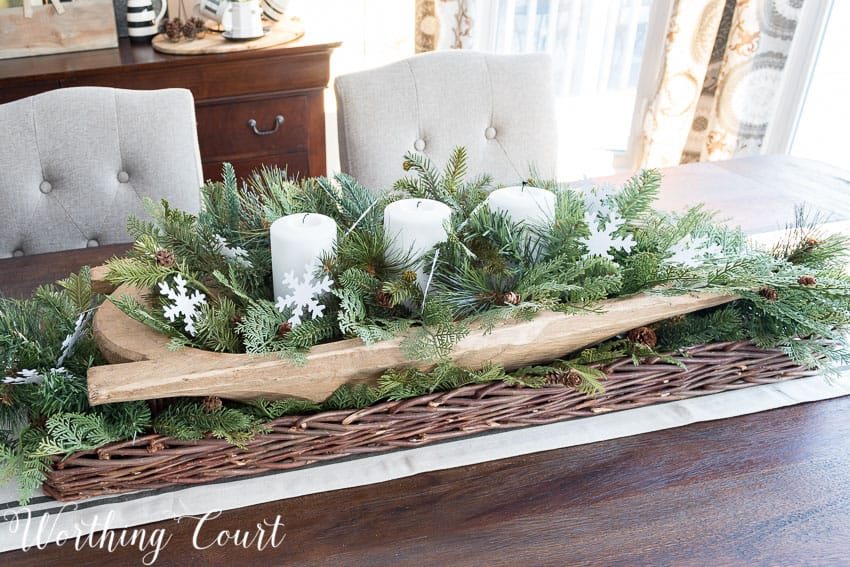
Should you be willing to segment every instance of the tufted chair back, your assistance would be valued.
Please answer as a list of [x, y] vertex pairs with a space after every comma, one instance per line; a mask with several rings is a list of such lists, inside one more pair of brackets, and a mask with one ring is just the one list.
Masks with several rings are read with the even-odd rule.
[[423, 54], [378, 68], [337, 77], [335, 81], [341, 166], [342, 171], [351, 174], [366, 187], [376, 191], [388, 189], [396, 179], [405, 175], [402, 166], [404, 154], [411, 149], [424, 154], [441, 169], [454, 146], [464, 146], [468, 154], [469, 173], [477, 175], [485, 172], [493, 176], [495, 183], [513, 185], [528, 177], [531, 165], [544, 177], [554, 178], [557, 154], [556, 124], [550, 58], [545, 54], [499, 55], [453, 50]]
[[199, 210], [202, 175], [193, 101], [190, 91], [182, 89], [138, 91], [98, 87], [75, 87], [56, 90], [0, 105], [0, 258], [126, 242], [130, 240], [125, 229], [128, 215], [145, 216], [142, 197], [166, 198], [174, 207], [194, 212]]

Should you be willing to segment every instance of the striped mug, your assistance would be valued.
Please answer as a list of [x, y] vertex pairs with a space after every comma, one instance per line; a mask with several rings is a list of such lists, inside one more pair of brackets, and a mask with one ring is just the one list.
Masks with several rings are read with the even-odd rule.
[[149, 42], [159, 31], [159, 27], [167, 8], [167, 4], [166, 0], [162, 0], [160, 10], [158, 14], [153, 10], [152, 0], [127, 0], [127, 8], [126, 17], [128, 28], [128, 34], [131, 41], [136, 42]]

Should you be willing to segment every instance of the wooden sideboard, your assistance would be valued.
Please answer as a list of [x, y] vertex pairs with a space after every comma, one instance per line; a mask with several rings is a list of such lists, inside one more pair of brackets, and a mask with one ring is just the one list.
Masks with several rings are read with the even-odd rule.
[[306, 37], [296, 42], [277, 47], [215, 55], [176, 56], [160, 54], [147, 45], [132, 44], [125, 38], [120, 41], [119, 48], [0, 61], [0, 104], [53, 89], [76, 86], [103, 86], [132, 89], [188, 88], [195, 98], [199, 141], [205, 179], [220, 179], [222, 162], [232, 162], [239, 176], [246, 176], [260, 164], [287, 166], [289, 172], [309, 176], [326, 175], [324, 91], [328, 84], [330, 55], [339, 42], [315, 42]]

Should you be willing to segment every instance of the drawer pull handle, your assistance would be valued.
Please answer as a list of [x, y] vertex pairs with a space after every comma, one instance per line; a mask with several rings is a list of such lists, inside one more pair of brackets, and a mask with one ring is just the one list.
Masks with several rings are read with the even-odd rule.
[[247, 124], [253, 131], [257, 135], [270, 135], [276, 132], [281, 124], [284, 122], [284, 117], [281, 115], [277, 115], [274, 120], [275, 124], [273, 129], [269, 130], [257, 130], [257, 121], [253, 118], [248, 120]]

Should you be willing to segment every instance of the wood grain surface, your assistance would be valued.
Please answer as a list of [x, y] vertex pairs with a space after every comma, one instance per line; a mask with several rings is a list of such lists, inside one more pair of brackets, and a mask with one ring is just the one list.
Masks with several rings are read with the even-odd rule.
[[56, 53], [103, 49], [116, 47], [118, 43], [114, 10], [112, 0], [77, 0], [59, 5], [63, 12], [58, 14], [54, 5], [42, 5], [41, 1], [33, 2], [31, 17], [24, 17], [24, 11], [20, 6], [0, 9], [0, 59], [15, 58], [44, 55]]
[[[416, 366], [428, 369], [432, 364], [411, 361], [400, 347], [402, 338], [367, 345], [357, 338], [314, 346], [310, 351], [305, 365], [297, 366], [278, 356], [215, 353], [187, 347], [175, 351], [169, 349], [170, 338], [130, 318], [111, 303], [104, 303], [94, 315], [93, 334], [100, 350], [111, 364], [93, 367], [88, 370], [89, 403], [94, 404], [184, 396], [214, 396], [240, 400], [268, 398], [298, 397], [320, 402], [345, 383], [373, 383], [388, 369]], [[603, 301], [598, 304], [599, 312], [560, 313], [540, 312], [533, 320], [500, 324], [486, 335], [482, 329], [475, 329], [455, 346], [449, 357], [460, 366], [479, 368], [488, 363], [497, 363], [510, 370], [528, 365], [544, 363], [634, 328], [671, 317], [731, 302], [735, 296], [706, 293], [672, 296], [644, 294]], [[141, 291], [122, 286], [115, 290], [114, 296], [128, 295], [142, 299]]]
[[[209, 544], [221, 531], [254, 530], [258, 521], [272, 523], [279, 514], [286, 536], [277, 548], [245, 549], [231, 545], [200, 550], [192, 546], [198, 520], [165, 521], [145, 526], [148, 530], [163, 527], [172, 538], [156, 562], [156, 566], [217, 565], [439, 566], [612, 565], [752, 566], [757, 565], [848, 565], [850, 555], [850, 396], [718, 421], [432, 473], [381, 484], [316, 494], [226, 512], [204, 523], [197, 533], [198, 548]], [[0, 556], [4, 565], [140, 565], [142, 554], [135, 548], [120, 548], [111, 553], [85, 547], [76, 552], [70, 543], [62, 548], [51, 546], [40, 552], [10, 552]], [[285, 476], [268, 480], [285, 483]]]
[[298, 20], [287, 20], [278, 23], [271, 27], [260, 39], [239, 41], [226, 39], [221, 33], [209, 31], [201, 38], [190, 41], [185, 40], [173, 42], [163, 34], [156, 35], [152, 41], [152, 48], [162, 53], [177, 55], [191, 55], [225, 53], [253, 50], [282, 45], [296, 40], [304, 35], [303, 25]]

